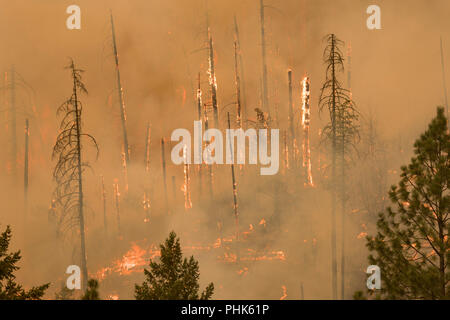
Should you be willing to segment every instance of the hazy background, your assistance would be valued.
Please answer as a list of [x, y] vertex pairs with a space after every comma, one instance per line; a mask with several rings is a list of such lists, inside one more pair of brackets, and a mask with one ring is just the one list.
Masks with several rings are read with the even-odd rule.
[[[203, 201], [195, 188], [195, 174], [191, 178], [193, 209], [185, 212], [182, 198], [183, 168], [168, 163], [168, 190], [172, 214], [170, 218], [164, 216], [159, 141], [177, 128], [191, 129], [197, 114], [195, 98], [196, 79], [200, 71], [205, 101], [208, 97], [207, 79], [206, 22], [207, 10], [214, 43], [220, 117], [224, 127], [226, 111], [234, 113], [233, 15], [237, 18], [245, 70], [246, 108], [250, 118], [255, 118], [254, 108], [260, 106], [261, 86], [261, 47], [258, 0], [123, 1], [0, 0], [0, 70], [8, 73], [12, 65], [33, 90], [17, 88], [17, 132], [18, 138], [17, 175], [12, 174], [10, 120], [8, 113], [9, 93], [3, 89], [1, 95], [3, 133], [0, 138], [3, 151], [0, 155], [0, 230], [9, 224], [13, 227], [13, 249], [23, 249], [23, 258], [18, 280], [29, 286], [52, 281], [47, 298], [51, 298], [65, 278], [64, 271], [69, 264], [77, 263], [76, 240], [59, 243], [46, 220], [53, 192], [51, 151], [58, 131], [56, 108], [72, 93], [70, 74], [66, 69], [70, 56], [85, 72], [83, 78], [90, 95], [83, 96], [83, 129], [95, 136], [100, 147], [100, 156], [96, 162], [92, 149], [86, 148], [85, 158], [91, 161], [93, 170], [85, 173], [88, 214], [87, 232], [89, 272], [93, 274], [122, 257], [135, 241], [145, 249], [158, 244], [174, 229], [185, 246], [213, 245], [218, 236], [215, 215], [222, 215], [229, 220], [224, 227], [225, 238], [233, 234], [231, 179], [228, 165], [217, 169], [214, 200]], [[293, 69], [295, 108], [300, 106], [300, 81], [306, 73], [311, 79], [312, 138], [313, 170], [317, 170], [318, 131], [326, 124], [327, 114], [318, 117], [318, 96], [325, 74], [322, 56], [325, 34], [334, 33], [352, 48], [352, 93], [364, 119], [375, 118], [380, 141], [385, 141], [386, 171], [391, 170], [386, 183], [396, 182], [398, 175], [394, 171], [409, 159], [414, 140], [435, 114], [435, 106], [444, 104], [439, 43], [439, 36], [443, 38], [446, 63], [450, 65], [450, 2], [417, 0], [376, 1], [350, 0], [266, 0], [266, 22], [271, 110], [277, 110], [280, 128], [287, 129], [287, 69]], [[299, 299], [303, 285], [305, 298], [330, 298], [329, 195], [319, 184], [316, 189], [305, 189], [284, 171], [281, 163], [277, 177], [260, 177], [249, 168], [249, 174], [238, 173], [241, 232], [254, 227], [248, 239], [248, 246], [263, 253], [282, 250], [287, 258], [236, 264], [222, 262], [218, 257], [224, 255], [221, 249], [185, 250], [199, 259], [202, 285], [213, 280], [216, 286], [215, 298], [258, 298], [277, 299], [283, 296], [282, 286], [287, 287], [287, 299]], [[121, 132], [109, 17], [110, 8], [114, 17], [122, 80], [127, 113], [129, 140], [134, 173], [129, 173], [130, 197], [120, 205], [125, 235], [117, 238], [112, 190], [113, 180], [117, 177], [122, 191], [124, 183], [121, 155]], [[348, 294], [365, 286], [366, 253], [363, 239], [356, 238], [372, 220], [359, 217], [351, 220], [350, 234]], [[121, 298], [133, 298], [134, 283], [143, 281], [142, 271], [128, 276], [113, 275], [100, 283], [102, 298], [115, 293]], [[23, 129], [25, 116], [30, 118], [30, 209], [25, 229], [23, 222]], [[145, 137], [147, 121], [152, 125], [151, 180], [143, 181]], [[145, 225], [139, 203], [145, 183], [151, 183], [153, 220]], [[73, 3], [81, 7], [81, 30], [67, 30], [65, 9]], [[382, 30], [368, 30], [366, 8], [372, 4], [380, 5]], [[101, 174], [105, 178], [110, 241], [103, 236], [103, 215], [101, 199]], [[277, 214], [283, 217], [274, 228], [260, 224], [261, 219], [269, 220]], [[176, 200], [172, 194], [171, 176], [176, 176]], [[350, 210], [363, 211], [356, 200]], [[356, 188], [352, 197], [356, 198], [363, 190]], [[340, 76], [346, 86], [347, 73]], [[246, 267], [247, 273], [239, 274]]]

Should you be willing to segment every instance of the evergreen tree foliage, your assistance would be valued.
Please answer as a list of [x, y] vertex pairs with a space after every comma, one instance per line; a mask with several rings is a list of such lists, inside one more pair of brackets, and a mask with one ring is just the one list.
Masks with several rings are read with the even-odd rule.
[[0, 234], [0, 300], [40, 300], [49, 286], [49, 284], [45, 284], [37, 287], [33, 287], [27, 291], [15, 281], [16, 278], [14, 274], [20, 268], [16, 265], [21, 259], [20, 251], [9, 253], [8, 251], [12, 235], [11, 227], [7, 226], [6, 230]]
[[99, 288], [99, 284], [97, 280], [95, 279], [90, 279], [87, 284], [87, 288], [84, 295], [81, 299], [82, 300], [100, 300], [98, 289]]
[[137, 300], [209, 300], [213, 294], [214, 286], [211, 282], [200, 295], [199, 292], [199, 268], [198, 263], [192, 255], [189, 260], [186, 258], [182, 259], [182, 252], [179, 239], [176, 236], [175, 232], [171, 232], [169, 236], [165, 241], [165, 244], [160, 245], [161, 253], [160, 263], [151, 261], [150, 266], [150, 270], [144, 269], [146, 280], [140, 285], [135, 284], [135, 296]]
[[450, 219], [449, 213], [450, 203], [449, 181], [450, 177], [450, 136], [448, 132], [448, 127], [443, 108], [438, 108], [437, 115], [432, 121], [427, 130], [414, 144], [414, 155], [409, 165], [401, 168], [401, 179], [398, 185], [392, 186], [389, 194], [392, 205], [379, 214], [377, 225], [377, 236], [367, 236], [367, 246], [371, 252], [369, 262], [380, 267], [381, 271], [382, 286], [381, 293], [384, 299], [450, 299], [450, 270], [449, 266], [450, 256], [450, 241], [449, 237]]

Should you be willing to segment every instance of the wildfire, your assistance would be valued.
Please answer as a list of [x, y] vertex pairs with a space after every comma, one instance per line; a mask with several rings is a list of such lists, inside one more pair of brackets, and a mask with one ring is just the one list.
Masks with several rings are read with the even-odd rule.
[[199, 105], [202, 105], [202, 91], [199, 87], [199, 89], [197, 89], [197, 102], [198, 100]]
[[285, 169], [289, 169], [290, 168], [289, 157], [289, 147], [287, 141], [287, 134], [285, 130], [283, 137], [284, 139], [284, 147], [285, 165]]
[[[282, 261], [286, 261], [286, 257], [284, 251], [278, 251], [272, 250], [274, 251], [259, 252], [253, 249], [248, 248], [248, 249], [240, 254], [240, 261], [273, 261], [277, 260]], [[235, 253], [226, 252], [221, 256], [217, 258], [225, 262], [233, 263], [237, 261], [237, 257]]]
[[254, 228], [252, 224], [250, 224], [249, 227], [248, 231], [243, 231], [242, 234], [244, 237], [244, 238], [246, 237], [254, 231]]
[[147, 192], [144, 192], [143, 200], [142, 202], [145, 214], [144, 222], [146, 223], [150, 221], [149, 216], [149, 211], [151, 207], [150, 200], [147, 194]]
[[[216, 76], [214, 70], [214, 63], [212, 55], [212, 53], [209, 57], [208, 61], [209, 63], [209, 67], [207, 72], [209, 80], [209, 84], [210, 86], [215, 88], [216, 91], [217, 89], [217, 81]], [[211, 40], [210, 40], [211, 42], [213, 41]]]
[[113, 273], [117, 273], [120, 275], [128, 275], [135, 272], [143, 272], [143, 266], [148, 265], [149, 261], [160, 255], [160, 251], [154, 245], [150, 246], [150, 247], [147, 251], [135, 243], [132, 243], [131, 249], [120, 259], [113, 261], [112, 266], [103, 268], [99, 270], [96, 274], [96, 279], [102, 280]]
[[[152, 244], [146, 249], [132, 241], [131, 247], [122, 257], [113, 261], [110, 266], [102, 268], [96, 272], [93, 276], [101, 281], [107, 277], [116, 274], [124, 276], [143, 271], [144, 267], [148, 265], [150, 261], [161, 256], [160, 251], [156, 245]], [[187, 252], [198, 251], [211, 251], [217, 249], [226, 249], [222, 254], [217, 256], [217, 260], [227, 263], [235, 263], [238, 261], [236, 253], [232, 252], [230, 245], [236, 240], [235, 235], [228, 237], [218, 238], [214, 243], [205, 245], [197, 245], [183, 246], [182, 250]], [[286, 261], [286, 256], [284, 252], [280, 250], [270, 250], [272, 249], [256, 250], [248, 248], [239, 252], [239, 260], [248, 262], [263, 261]], [[245, 276], [248, 272], [248, 267], [244, 267], [236, 273]]]
[[245, 267], [242, 269], [237, 271], [238, 274], [243, 276], [247, 275], [248, 271], [248, 269], [249, 268]]
[[309, 135], [310, 127], [310, 85], [309, 78], [305, 77], [302, 81], [302, 125], [304, 133], [302, 148], [303, 146], [303, 168], [305, 169], [306, 181], [305, 185], [314, 186], [312, 176], [311, 160], [310, 141]]
[[133, 273], [132, 269], [138, 266], [142, 266], [146, 264], [146, 262], [143, 256], [145, 255], [146, 251], [141, 248], [135, 244], [133, 244], [132, 249], [125, 254], [122, 259], [122, 260], [117, 263], [120, 269], [120, 274], [130, 274], [132, 271]]
[[125, 184], [125, 190], [128, 191], [128, 176], [127, 167], [126, 156], [125, 152], [122, 152], [122, 162], [124, 174]]
[[287, 290], [286, 286], [282, 285], [282, 287], [281, 287], [283, 291], [283, 295], [280, 299], [280, 300], [284, 300], [287, 296]]
[[365, 232], [361, 232], [357, 237], [357, 239], [362, 239], [366, 237], [367, 235], [367, 233]]
[[264, 225], [262, 226], [266, 227], [266, 222], [264, 218], [260, 221], [259, 225]]

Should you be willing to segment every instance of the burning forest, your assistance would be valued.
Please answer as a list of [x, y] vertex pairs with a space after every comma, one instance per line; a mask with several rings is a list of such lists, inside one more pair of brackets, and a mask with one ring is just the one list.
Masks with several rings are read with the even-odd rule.
[[[442, 12], [450, 10], [448, 1], [409, 1], [406, 14], [401, 2], [380, 1], [382, 29], [370, 28], [369, 1], [285, 0], [220, 1], [216, 0], [169, 1], [80, 1], [75, 5], [34, 0], [0, 1], [0, 36], [5, 50], [0, 53], [3, 82], [0, 92], [2, 125], [0, 165], [0, 265], [10, 263], [10, 274], [0, 274], [0, 299], [14, 298], [1, 281], [13, 279], [22, 285], [16, 296], [25, 299], [156, 299], [215, 299], [294, 300], [317, 299], [442, 299], [450, 297], [449, 186], [450, 174], [447, 89], [450, 55], [450, 23]], [[381, 287], [368, 288], [368, 265], [381, 269]], [[166, 268], [177, 270], [179, 279], [167, 290], [169, 278]], [[67, 285], [76, 270], [75, 288]], [[34, 12], [24, 12], [20, 7], [31, 6]], [[417, 19], [430, 26], [425, 31]]]

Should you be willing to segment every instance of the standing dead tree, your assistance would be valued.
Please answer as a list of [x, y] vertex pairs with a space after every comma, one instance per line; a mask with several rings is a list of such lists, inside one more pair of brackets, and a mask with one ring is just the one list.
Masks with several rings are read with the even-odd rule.
[[[231, 170], [232, 182], [233, 200], [233, 204], [235, 220], [236, 234], [236, 239], [237, 243], [239, 243], [239, 216], [237, 198], [237, 184], [235, 176], [234, 157], [233, 147], [232, 145], [231, 138], [230, 140], [229, 149], [232, 156], [233, 161], [231, 161]], [[228, 112], [227, 115], [228, 129], [231, 130], [230, 116]], [[239, 246], [238, 244], [237, 252], [237, 260], [239, 263]]]
[[165, 209], [166, 213], [169, 213], [169, 206], [167, 190], [167, 176], [166, 169], [165, 150], [165, 143], [164, 138], [161, 138], [161, 156], [162, 172], [164, 188], [163, 192], [164, 192], [165, 205]]
[[208, 28], [208, 50], [209, 54], [208, 58], [209, 62], [209, 67], [208, 71], [209, 77], [209, 82], [211, 90], [211, 99], [214, 115], [214, 122], [215, 128], [219, 128], [218, 102], [217, 101], [217, 81], [215, 72], [214, 49], [212, 36], [210, 31]]
[[442, 73], [443, 81], [444, 99], [446, 111], [446, 116], [448, 120], [449, 118], [449, 111], [447, 93], [446, 76], [445, 72], [444, 55], [442, 36], [440, 39], [440, 47], [441, 61]]
[[101, 178], [102, 196], [103, 214], [104, 224], [104, 228], [105, 236], [107, 233], [107, 217], [106, 200], [106, 193], [104, 181], [104, 177], [102, 175]]
[[[201, 79], [201, 75], [199, 71], [198, 76], [198, 81], [197, 94], [196, 96], [197, 100], [198, 120], [198, 121], [202, 121], [203, 113], [202, 109], [203, 107], [202, 96]], [[198, 166], [198, 190], [199, 202], [202, 195], [202, 164], [203, 160]], [[199, 154], [202, 154], [202, 147], [203, 147], [201, 143], [199, 143], [198, 148]]]
[[265, 26], [265, 9], [264, 0], [260, 0], [260, 21], [261, 39], [262, 61], [262, 82], [263, 87], [262, 98], [262, 107], [263, 111], [270, 113], [268, 94], [268, 78], [267, 80], [268, 74], [267, 70], [266, 51]]
[[294, 168], [295, 164], [295, 154], [294, 149], [295, 151], [296, 140], [294, 122], [294, 115], [293, 94], [292, 74], [292, 70], [288, 70], [288, 90], [289, 112], [289, 120], [290, 144], [288, 150], [290, 149], [291, 157], [291, 159], [288, 159]]
[[[210, 201], [212, 201], [214, 197], [213, 180], [213, 167], [212, 165], [208, 165], [208, 175], [209, 191]], [[207, 112], [207, 108], [205, 104], [204, 107], [204, 126], [205, 132], [207, 132], [209, 128], [209, 120]], [[207, 150], [206, 148], [208, 147], [209, 143], [207, 142], [205, 142], [205, 150]], [[207, 155], [210, 156], [210, 154]]]
[[241, 84], [238, 66], [238, 45], [236, 41], [234, 43], [234, 55], [235, 73], [235, 77], [236, 99], [236, 106], [237, 112], [236, 119], [236, 123], [239, 128], [242, 128], [242, 115], [241, 94]]
[[310, 104], [310, 82], [309, 77], [305, 77], [302, 81], [302, 121], [301, 119], [303, 130], [303, 141], [302, 145], [303, 153], [303, 164], [305, 180], [305, 186], [314, 186], [312, 175], [311, 155], [310, 140], [310, 123], [311, 119]]
[[29, 122], [28, 117], [25, 121], [25, 142], [24, 163], [24, 219], [25, 221], [28, 211], [28, 199], [29, 177]]
[[350, 96], [350, 91], [343, 87], [337, 77], [337, 74], [344, 71], [344, 60], [341, 48], [344, 43], [333, 34], [329, 34], [326, 38], [327, 45], [324, 51], [324, 61], [326, 65], [326, 79], [324, 84], [321, 89], [321, 93], [319, 103], [321, 113], [324, 108], [328, 110], [331, 121], [325, 127], [323, 131], [323, 136], [331, 145], [332, 160], [331, 161], [331, 185], [332, 203], [331, 218], [332, 278], [332, 298], [337, 300], [337, 263], [336, 240], [336, 212], [338, 192], [341, 201], [342, 219], [342, 241], [341, 272], [341, 293], [344, 294], [345, 254], [345, 244], [344, 240], [345, 230], [345, 211], [346, 197], [345, 182], [346, 168], [355, 140], [358, 136], [358, 113]]
[[118, 179], [114, 179], [113, 187], [114, 197], [114, 203], [116, 210], [116, 217], [118, 229], [118, 234], [120, 238], [122, 234], [122, 232], [120, 218], [120, 195]]
[[149, 188], [148, 188], [150, 177], [150, 157], [151, 135], [151, 126], [149, 122], [148, 122], [146, 131], [145, 150], [145, 158], [144, 162], [145, 168], [145, 180], [143, 202], [144, 211], [145, 215], [144, 222], [146, 222], [150, 221], [150, 211], [151, 207], [150, 196]]
[[17, 120], [16, 97], [16, 90], [15, 71], [14, 66], [12, 66], [10, 75], [11, 75], [10, 98], [11, 123], [12, 143], [12, 152], [11, 150], [12, 158], [12, 164], [11, 162], [12, 167], [13, 177], [16, 178], [17, 163], [16, 165], [17, 159]]
[[121, 80], [119, 66], [119, 60], [116, 42], [116, 38], [115, 33], [113, 17], [111, 12], [110, 16], [112, 33], [113, 49], [114, 56], [115, 60], [116, 71], [117, 83], [118, 94], [120, 109], [123, 137], [123, 146], [125, 157], [126, 167], [129, 167], [130, 158], [129, 156], [130, 150], [129, 150], [127, 130], [126, 123], [126, 115], [124, 99], [123, 94], [123, 89], [121, 84]]
[[243, 60], [241, 45], [240, 40], [239, 29], [237, 19], [235, 15], [234, 17], [234, 30], [235, 42], [237, 50], [238, 61], [240, 74], [239, 80], [240, 86], [240, 98], [242, 117], [243, 122], [245, 123], [247, 119], [247, 115], [245, 107], [246, 107], [246, 91], [245, 80]]
[[71, 229], [78, 229], [80, 238], [81, 254], [81, 263], [83, 278], [83, 289], [85, 289], [88, 277], [86, 257], [85, 238], [85, 227], [83, 181], [83, 173], [85, 168], [89, 167], [88, 162], [83, 162], [82, 151], [84, 148], [83, 140], [87, 140], [95, 146], [98, 155], [98, 146], [95, 139], [90, 135], [82, 132], [82, 104], [79, 98], [79, 93], [88, 93], [82, 81], [81, 76], [82, 70], [76, 68], [72, 60], [70, 66], [66, 69], [70, 69], [73, 82], [73, 92], [69, 99], [64, 102], [57, 110], [57, 115], [62, 115], [60, 127], [60, 132], [57, 138], [53, 151], [52, 158], [58, 160], [53, 173], [53, 177], [56, 183], [56, 188], [54, 192], [54, 197], [58, 214], [58, 228], [59, 234], [63, 233]]
[[[5, 101], [4, 100], [5, 108], [0, 111], [1, 113], [5, 112], [6, 120], [8, 131], [10, 147], [10, 158], [8, 166], [12, 175], [14, 184], [17, 180], [18, 164], [18, 146], [20, 142], [17, 133], [18, 123], [28, 118], [33, 121], [37, 116], [34, 106], [35, 97], [35, 93], [33, 89], [17, 71], [15, 67], [11, 65], [11, 69], [5, 72], [4, 85], [0, 89], [4, 93]], [[39, 132], [39, 122], [34, 123], [37, 129], [36, 132]], [[42, 137], [40, 137], [42, 142]]]

